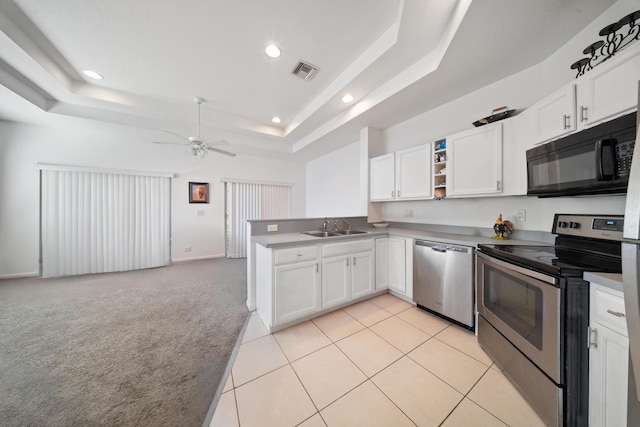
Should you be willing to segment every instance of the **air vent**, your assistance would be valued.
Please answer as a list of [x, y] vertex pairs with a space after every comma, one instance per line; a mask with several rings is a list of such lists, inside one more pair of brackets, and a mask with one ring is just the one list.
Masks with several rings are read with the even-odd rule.
[[304, 80], [308, 81], [312, 79], [319, 69], [319, 68], [311, 64], [301, 61], [292, 69], [292, 74], [293, 74]]

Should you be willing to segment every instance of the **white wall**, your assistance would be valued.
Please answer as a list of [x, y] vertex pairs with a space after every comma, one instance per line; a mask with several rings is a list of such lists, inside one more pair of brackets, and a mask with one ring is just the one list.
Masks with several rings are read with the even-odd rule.
[[[367, 216], [367, 193], [362, 191], [361, 183], [363, 176], [360, 158], [361, 154], [361, 145], [359, 141], [328, 154], [308, 162], [306, 166], [306, 211], [307, 217]], [[365, 167], [369, 165], [365, 162]]]
[[[224, 199], [222, 178], [238, 178], [251, 180], [292, 183], [292, 216], [303, 217], [305, 210], [305, 165], [302, 163], [242, 155], [232, 158], [211, 153], [199, 165], [179, 146], [150, 144], [155, 140], [169, 140], [162, 132], [154, 132], [136, 128], [67, 117], [59, 117], [55, 126], [38, 126], [0, 121], [0, 277], [37, 274], [39, 270], [39, 172], [33, 165], [39, 162], [116, 169], [178, 173], [172, 184], [172, 260], [224, 256]], [[210, 204], [188, 204], [188, 181], [210, 182]], [[196, 216], [199, 209], [204, 211], [204, 216]], [[184, 247], [192, 247], [191, 252], [184, 252]]]
[[[568, 67], [576, 60], [583, 56], [582, 49], [599, 39], [598, 32], [603, 27], [638, 9], [637, 1], [621, 0], [544, 62], [427, 112], [384, 130], [381, 142], [369, 148], [371, 157], [395, 151], [429, 141], [434, 141], [455, 133], [472, 128], [472, 122], [488, 114], [487, 105], [503, 105], [520, 110], [525, 109], [574, 79], [576, 73]], [[377, 211], [385, 221], [396, 221], [483, 227], [492, 227], [498, 214], [502, 213], [505, 219], [513, 220], [513, 209], [527, 209], [526, 222], [513, 222], [517, 229], [550, 232], [554, 213], [624, 214], [625, 196], [597, 196], [591, 197], [540, 199], [533, 197], [498, 197], [451, 199], [439, 201], [392, 202], [378, 203]], [[414, 217], [405, 217], [406, 209], [413, 209]]]

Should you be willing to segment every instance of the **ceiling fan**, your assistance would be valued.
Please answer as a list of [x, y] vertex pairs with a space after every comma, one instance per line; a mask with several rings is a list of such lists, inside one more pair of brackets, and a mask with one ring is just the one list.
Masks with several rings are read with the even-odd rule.
[[153, 143], [160, 144], [167, 144], [188, 146], [187, 150], [193, 157], [203, 158], [211, 151], [233, 157], [237, 154], [214, 147], [222, 145], [228, 145], [228, 142], [223, 140], [217, 141], [206, 141], [201, 138], [200, 133], [200, 105], [205, 101], [199, 97], [194, 97], [194, 100], [197, 106], [197, 136], [192, 136], [186, 137], [172, 131], [166, 130], [169, 133], [179, 137], [187, 142], [182, 143], [172, 142], [158, 142], [154, 141]]

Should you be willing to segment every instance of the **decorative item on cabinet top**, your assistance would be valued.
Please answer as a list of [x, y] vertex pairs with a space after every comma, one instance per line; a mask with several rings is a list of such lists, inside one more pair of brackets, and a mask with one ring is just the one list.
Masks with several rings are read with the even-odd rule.
[[611, 58], [616, 53], [621, 50], [634, 41], [640, 39], [640, 10], [632, 13], [624, 17], [617, 22], [607, 25], [598, 34], [606, 39], [596, 41], [584, 49], [582, 53], [590, 56], [587, 58], [583, 58], [573, 63], [569, 68], [577, 70], [576, 78], [584, 74], [592, 69], [596, 66]]
[[473, 122], [473, 126], [477, 127], [481, 126], [511, 117], [514, 113], [516, 109], [507, 110], [508, 106], [497, 107], [497, 108], [493, 109], [490, 115], [486, 117]]

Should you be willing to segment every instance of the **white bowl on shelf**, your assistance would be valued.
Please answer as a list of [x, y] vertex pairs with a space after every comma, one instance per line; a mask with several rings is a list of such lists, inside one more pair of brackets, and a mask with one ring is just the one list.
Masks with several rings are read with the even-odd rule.
[[373, 223], [372, 225], [377, 228], [385, 228], [389, 226], [389, 224], [387, 223]]

